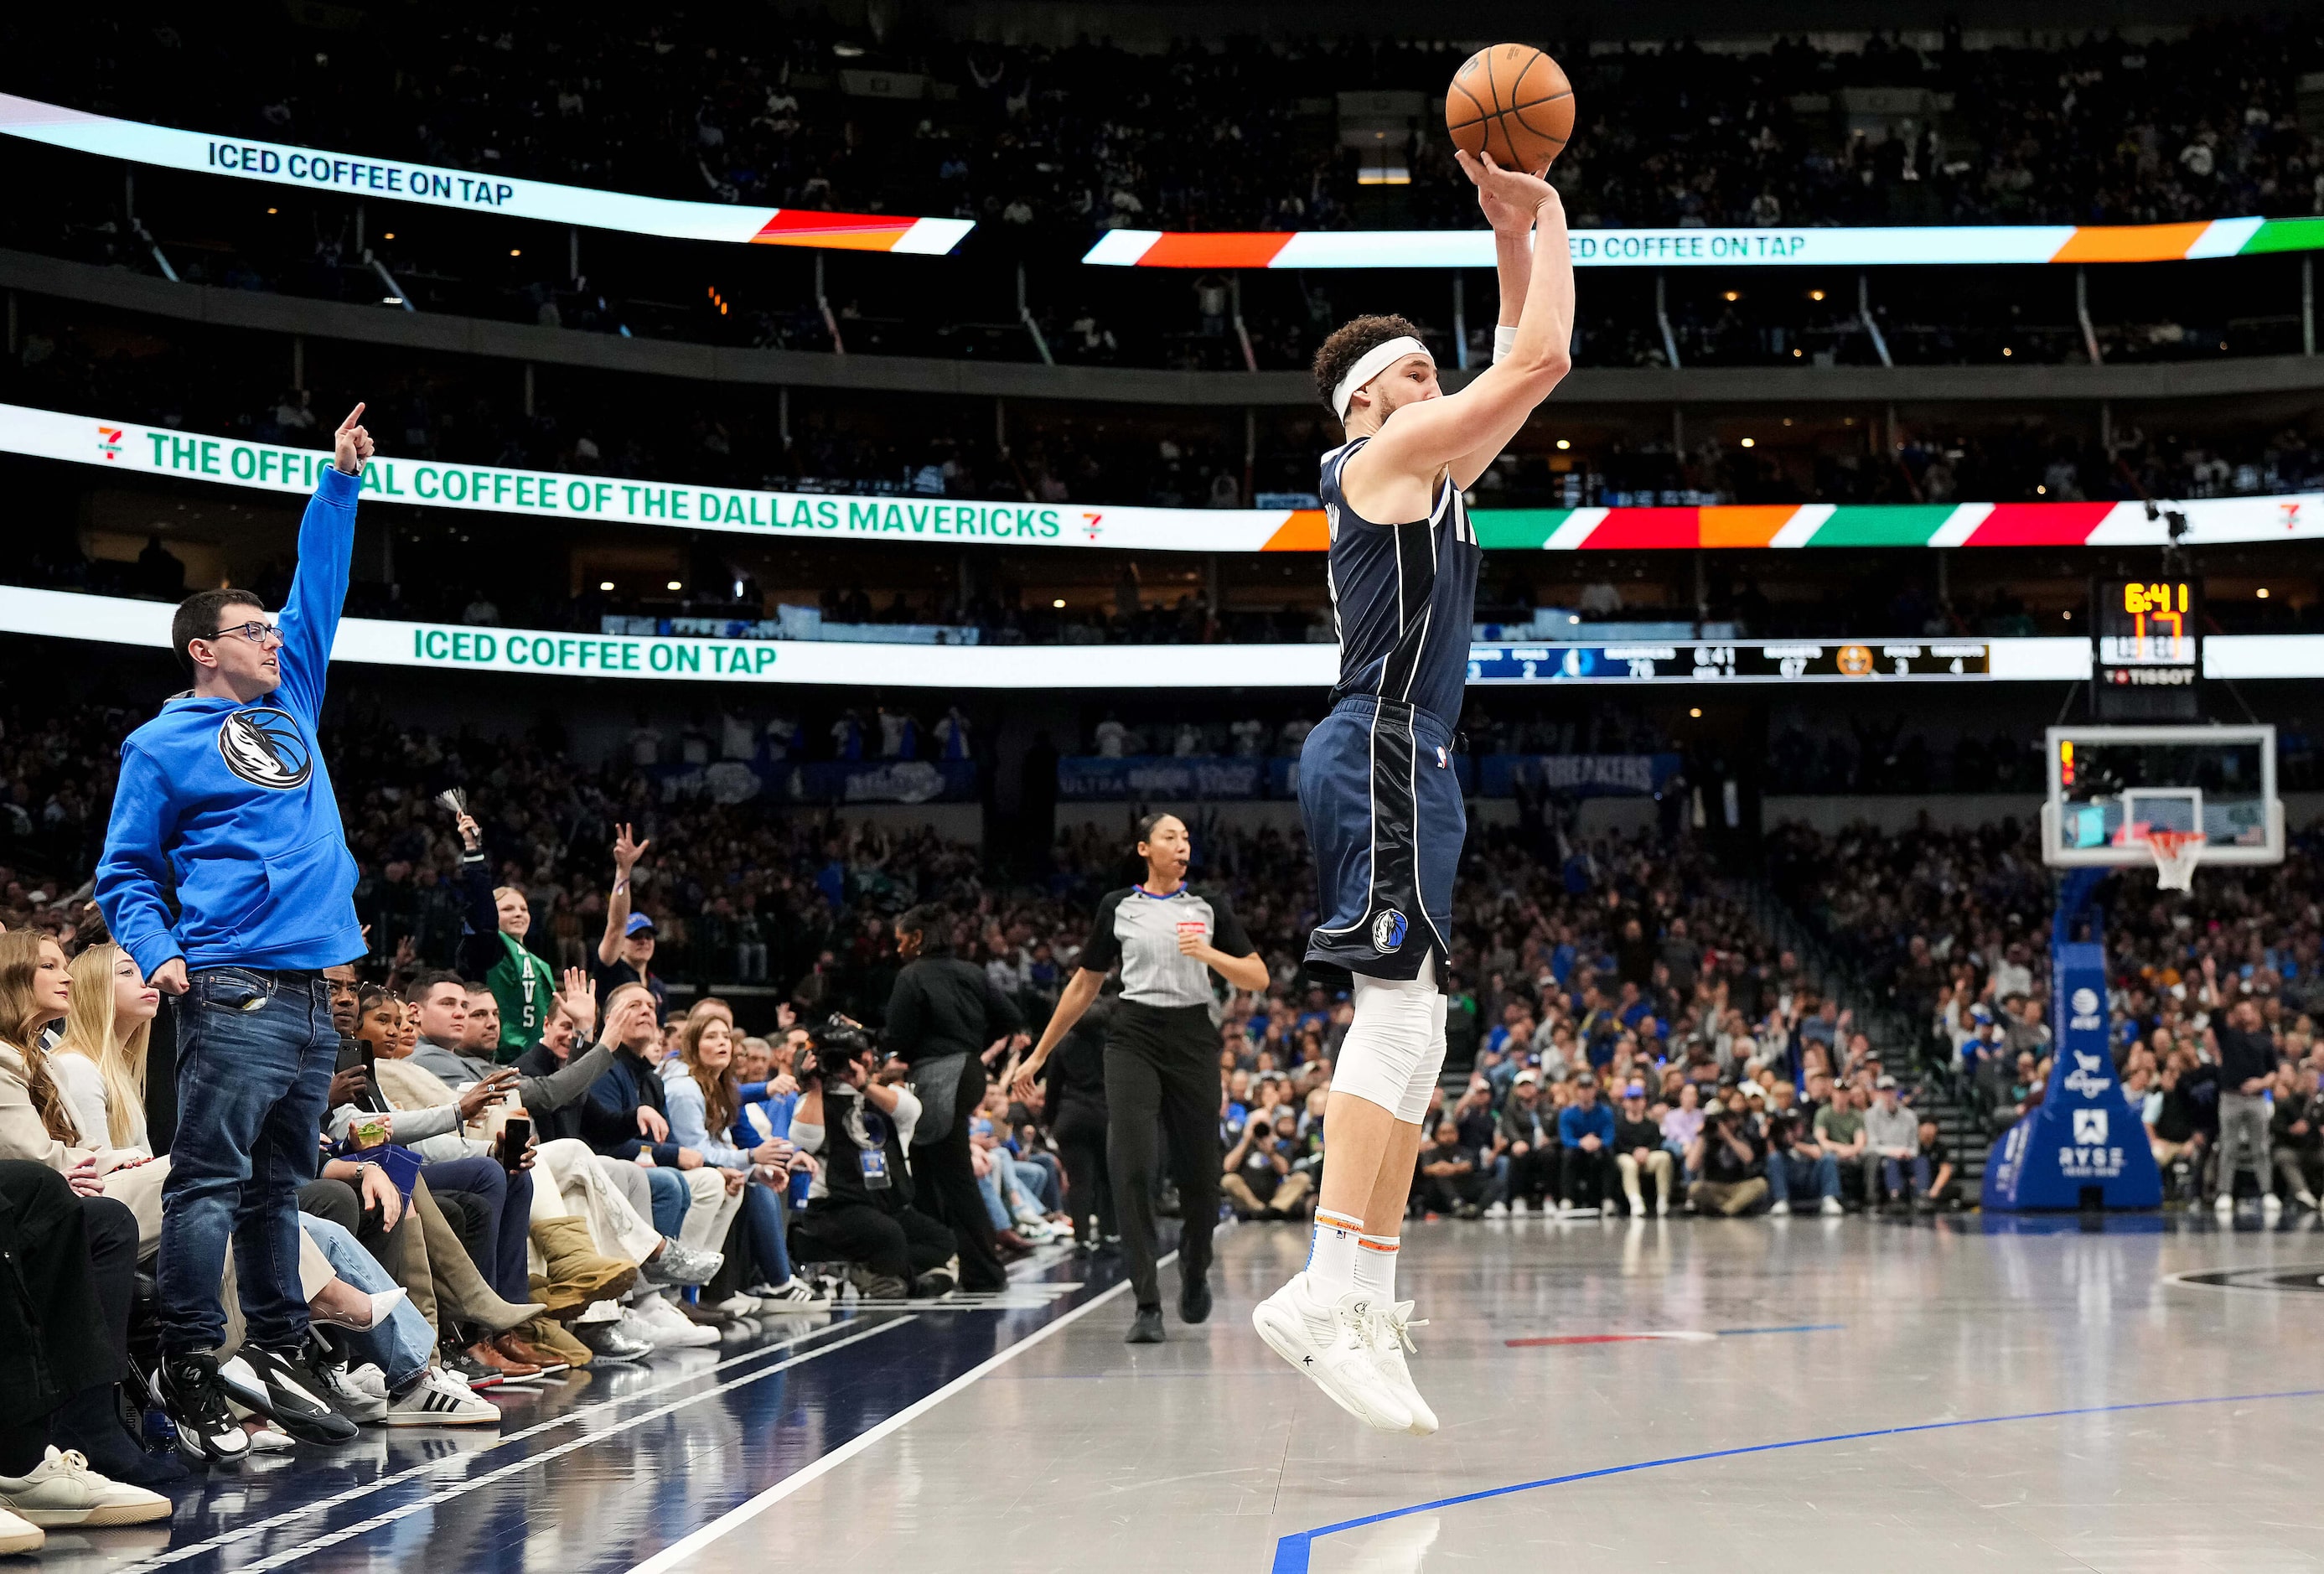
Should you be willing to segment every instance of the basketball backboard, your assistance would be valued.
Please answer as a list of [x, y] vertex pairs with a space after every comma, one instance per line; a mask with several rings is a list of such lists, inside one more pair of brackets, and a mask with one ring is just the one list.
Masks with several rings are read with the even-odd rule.
[[2276, 863], [2284, 858], [2283, 813], [2276, 793], [2276, 731], [2272, 725], [2220, 725], [2060, 726], [2047, 730], [2048, 794], [2043, 811], [2043, 861], [2055, 866], [2151, 865], [2150, 833], [2200, 835], [2200, 863]]

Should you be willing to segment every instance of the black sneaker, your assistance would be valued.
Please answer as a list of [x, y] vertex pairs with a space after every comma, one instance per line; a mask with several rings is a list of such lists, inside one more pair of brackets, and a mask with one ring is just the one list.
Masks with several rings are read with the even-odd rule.
[[358, 1426], [333, 1406], [318, 1382], [298, 1359], [247, 1344], [218, 1368], [219, 1381], [229, 1398], [247, 1410], [267, 1416], [296, 1441], [318, 1444], [342, 1444], [358, 1436]]
[[249, 1455], [248, 1433], [232, 1418], [216, 1358], [208, 1354], [187, 1353], [166, 1356], [151, 1381], [152, 1395], [173, 1427], [177, 1449], [189, 1463], [239, 1463]]
[[476, 1391], [503, 1385], [505, 1378], [503, 1374], [493, 1370], [461, 1349], [456, 1350], [447, 1348], [443, 1354], [443, 1366], [459, 1376], [472, 1391]]
[[1182, 1320], [1188, 1324], [1200, 1324], [1206, 1321], [1213, 1308], [1213, 1297], [1204, 1276], [1182, 1279], [1179, 1309]]
[[1157, 1344], [1166, 1341], [1160, 1306], [1139, 1308], [1123, 1342], [1132, 1344]]

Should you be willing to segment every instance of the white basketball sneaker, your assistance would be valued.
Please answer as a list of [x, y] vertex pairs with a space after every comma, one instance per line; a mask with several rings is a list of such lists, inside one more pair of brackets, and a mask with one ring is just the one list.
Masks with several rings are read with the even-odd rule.
[[1417, 1352], [1408, 1332], [1412, 1328], [1427, 1326], [1427, 1320], [1410, 1319], [1415, 1302], [1377, 1304], [1372, 1316], [1372, 1363], [1384, 1385], [1405, 1404], [1412, 1418], [1406, 1431], [1416, 1436], [1431, 1435], [1438, 1430], [1437, 1417], [1418, 1392], [1409, 1374], [1405, 1358], [1406, 1351]]
[[1373, 1300], [1363, 1293], [1351, 1291], [1328, 1302], [1317, 1297], [1304, 1270], [1253, 1310], [1252, 1325], [1271, 1349], [1310, 1379], [1343, 1409], [1377, 1430], [1397, 1432], [1407, 1431], [1414, 1419], [1404, 1400], [1388, 1387], [1374, 1364]]

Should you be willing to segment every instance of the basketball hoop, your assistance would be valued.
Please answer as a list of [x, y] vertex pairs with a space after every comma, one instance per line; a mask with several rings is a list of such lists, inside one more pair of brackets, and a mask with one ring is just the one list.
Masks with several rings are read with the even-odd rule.
[[2193, 872], [2208, 838], [2200, 832], [2150, 829], [2144, 840], [2155, 863], [2159, 890], [2190, 890]]

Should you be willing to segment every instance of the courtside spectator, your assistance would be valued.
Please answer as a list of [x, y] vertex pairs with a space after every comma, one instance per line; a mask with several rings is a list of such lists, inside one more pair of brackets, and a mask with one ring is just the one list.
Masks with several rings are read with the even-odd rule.
[[335, 433], [334, 454], [300, 525], [297, 567], [279, 624], [247, 593], [205, 590], [179, 606], [171, 641], [194, 684], [125, 743], [95, 893], [111, 933], [159, 989], [187, 997], [177, 1048], [178, 1112], [157, 1270], [162, 1353], [160, 1395], [189, 1459], [242, 1459], [250, 1446], [227, 1410], [214, 1356], [226, 1324], [219, 1288], [231, 1238], [245, 1261], [272, 1265], [272, 1280], [241, 1285], [252, 1336], [244, 1352], [282, 1427], [307, 1441], [341, 1442], [355, 1435], [352, 1422], [313, 1399], [296, 1364], [308, 1339], [308, 1315], [294, 1270], [301, 1239], [295, 1192], [315, 1173], [318, 1134], [338, 1046], [321, 969], [361, 958], [367, 947], [351, 900], [357, 878], [317, 732], [330, 652], [346, 594], [360, 474], [374, 450], [358, 404]]

